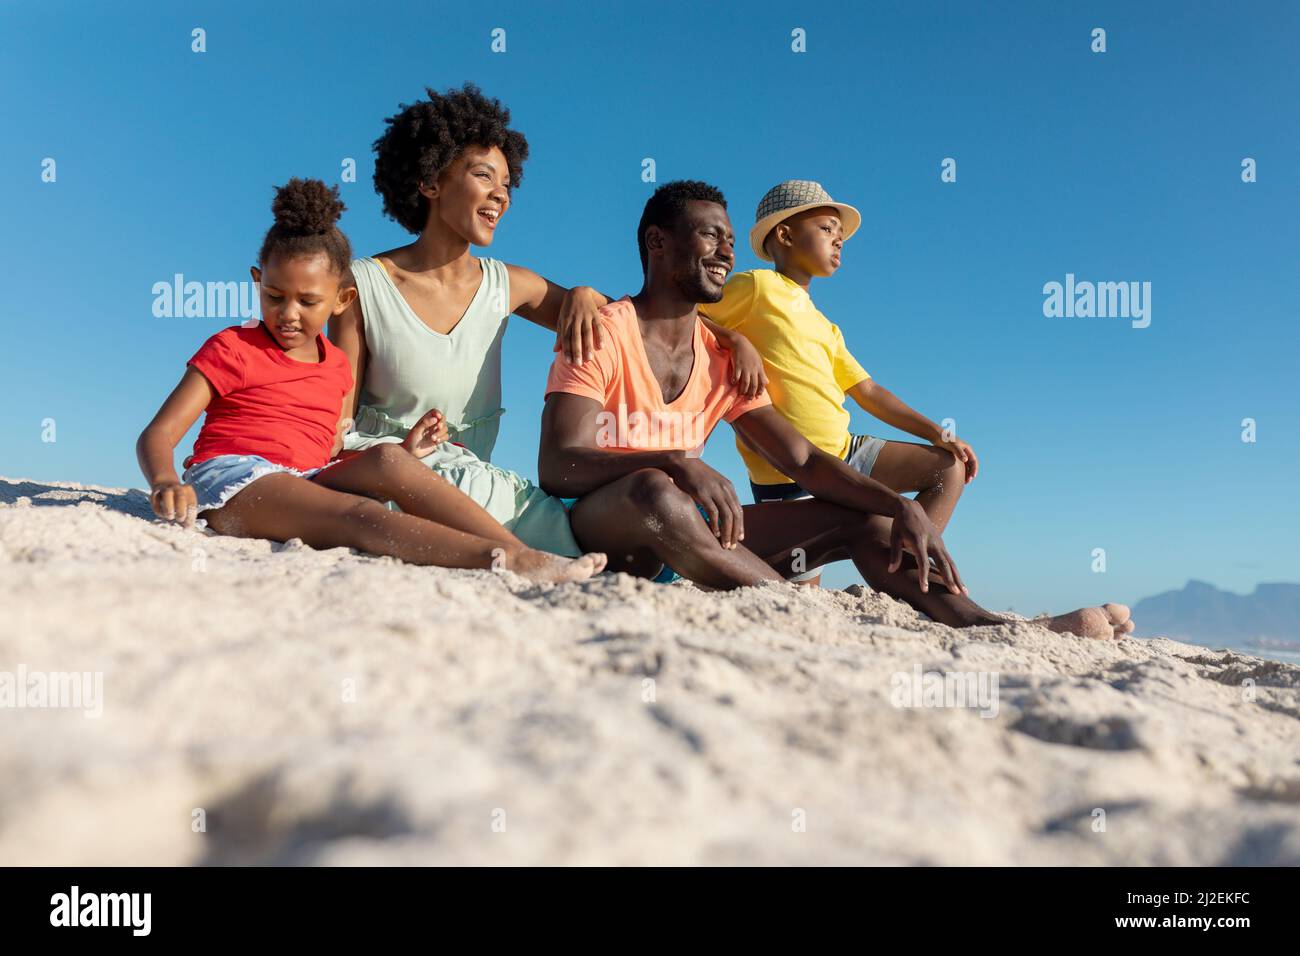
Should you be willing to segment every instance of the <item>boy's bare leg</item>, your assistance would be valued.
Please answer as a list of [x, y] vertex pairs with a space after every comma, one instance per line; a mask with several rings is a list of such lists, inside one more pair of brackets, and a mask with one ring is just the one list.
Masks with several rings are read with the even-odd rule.
[[[899, 493], [918, 492], [916, 499], [941, 533], [945, 531], [964, 488], [965, 480], [965, 467], [950, 451], [929, 445], [891, 441], [887, 441], [881, 450], [871, 472], [871, 477]], [[819, 576], [796, 583], [809, 587], [819, 587], [822, 580]]]
[[965, 466], [949, 450], [929, 445], [903, 442], [887, 441], [878, 456], [870, 476], [898, 493], [919, 492], [916, 499], [941, 533], [945, 530], [965, 486]]
[[392, 556], [413, 564], [458, 568], [505, 568], [540, 582], [586, 580], [603, 566], [603, 555], [588, 555], [572, 560], [532, 550], [517, 541], [505, 542], [468, 533], [414, 515], [390, 511], [374, 499], [332, 490], [307, 479], [284, 473], [275, 473], [256, 479], [221, 507], [200, 513], [212, 529], [222, 534], [282, 541], [297, 537], [313, 548], [347, 547], [372, 554]]

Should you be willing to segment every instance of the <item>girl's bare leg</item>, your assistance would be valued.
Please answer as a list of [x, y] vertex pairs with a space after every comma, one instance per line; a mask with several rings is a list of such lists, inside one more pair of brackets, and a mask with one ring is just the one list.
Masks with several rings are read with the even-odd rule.
[[376, 500], [326, 488], [310, 480], [285, 473], [275, 473], [257, 479], [229, 500], [223, 508], [204, 511], [200, 514], [217, 533], [282, 541], [297, 537], [313, 548], [347, 547], [372, 554], [392, 556], [413, 564], [476, 569], [505, 568], [538, 581], [569, 581], [586, 579], [603, 567], [604, 555], [586, 555], [576, 561], [534, 551], [516, 540], [509, 542], [476, 535], [414, 515], [390, 511]]
[[523, 547], [522, 543], [472, 499], [449, 482], [434, 473], [416, 457], [396, 443], [381, 443], [330, 466], [310, 479], [317, 484], [339, 491], [362, 495], [384, 502], [392, 499], [405, 513], [427, 519], [484, 538]]

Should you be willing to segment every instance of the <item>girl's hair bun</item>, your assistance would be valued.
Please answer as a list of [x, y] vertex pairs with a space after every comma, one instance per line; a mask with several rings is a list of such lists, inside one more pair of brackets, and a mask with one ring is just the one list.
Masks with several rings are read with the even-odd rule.
[[318, 179], [306, 179], [294, 177], [277, 189], [272, 205], [276, 229], [285, 235], [314, 235], [328, 233], [335, 225], [346, 208], [340, 197], [338, 185], [331, 187]]

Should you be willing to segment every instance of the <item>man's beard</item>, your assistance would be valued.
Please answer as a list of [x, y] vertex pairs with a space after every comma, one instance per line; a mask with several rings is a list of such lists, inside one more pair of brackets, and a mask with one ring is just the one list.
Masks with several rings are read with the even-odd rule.
[[711, 304], [720, 301], [723, 293], [721, 289], [715, 289], [705, 285], [705, 280], [698, 268], [688, 268], [675, 272], [674, 281], [680, 295], [687, 300], [698, 303]]

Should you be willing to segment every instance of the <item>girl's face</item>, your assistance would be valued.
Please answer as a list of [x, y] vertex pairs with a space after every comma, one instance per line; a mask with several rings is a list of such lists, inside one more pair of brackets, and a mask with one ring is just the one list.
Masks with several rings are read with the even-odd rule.
[[300, 348], [315, 355], [316, 337], [326, 326], [331, 316], [341, 314], [356, 296], [355, 287], [340, 289], [341, 276], [334, 270], [326, 253], [284, 258], [273, 256], [260, 268], [252, 267], [252, 279], [260, 284], [260, 302], [263, 322], [281, 348], [289, 352]]
[[477, 247], [491, 245], [495, 230], [510, 204], [510, 172], [503, 152], [497, 147], [468, 146], [438, 177], [434, 184], [420, 187], [420, 192], [429, 201], [430, 219], [426, 229], [439, 223]]
[[790, 265], [812, 277], [829, 277], [840, 267], [843, 241], [843, 227], [837, 211], [832, 207], [822, 207], [805, 211], [781, 223], [773, 242], [783, 248], [786, 260]]

